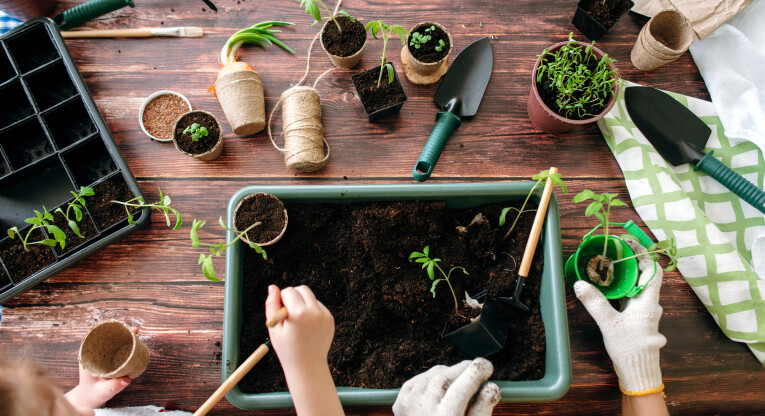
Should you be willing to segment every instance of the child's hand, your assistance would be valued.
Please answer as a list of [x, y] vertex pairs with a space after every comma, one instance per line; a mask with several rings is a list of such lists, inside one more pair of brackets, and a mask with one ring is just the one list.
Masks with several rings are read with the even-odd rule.
[[270, 318], [284, 305], [288, 311], [288, 317], [282, 322], [268, 329], [271, 343], [288, 378], [292, 375], [307, 374], [319, 367], [323, 368], [327, 366], [327, 357], [334, 333], [334, 320], [328, 309], [319, 301], [307, 286], [289, 287], [280, 291], [277, 286], [271, 285], [268, 289], [268, 297], [266, 301], [266, 319]]

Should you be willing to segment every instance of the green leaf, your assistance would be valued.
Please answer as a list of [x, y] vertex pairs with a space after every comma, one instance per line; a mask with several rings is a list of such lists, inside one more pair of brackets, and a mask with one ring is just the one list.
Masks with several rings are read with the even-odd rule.
[[200, 253], [200, 258], [199, 256], [198, 264], [200, 265], [204, 262], [207, 257], [202, 253]]
[[162, 204], [166, 206], [170, 205], [171, 203], [171, 199], [169, 195], [165, 195], [162, 199]]
[[595, 201], [591, 203], [590, 203], [586, 209], [585, 214], [586, 216], [590, 216], [598, 212], [603, 208], [603, 204], [601, 202]]
[[7, 230], [7, 233], [11, 239], [14, 239], [14, 235], [19, 235], [19, 237], [21, 237], [18, 227], [13, 227]]
[[57, 241], [52, 239], [45, 239], [39, 242], [42, 244], [48, 246], [54, 247], [57, 245]]
[[46, 228], [49, 233], [53, 235], [54, 239], [55, 240], [61, 244], [61, 247], [63, 250], [66, 239], [66, 234], [58, 227], [54, 225], [47, 225]]
[[25, 222], [33, 225], [42, 226], [42, 219], [40, 218], [28, 218], [24, 220]]
[[427, 273], [430, 279], [433, 280], [434, 278], [434, 269], [435, 263], [433, 262], [429, 262], [427, 268]]
[[429, 246], [425, 246], [423, 250], [423, 252], [425, 256], [429, 256]]
[[200, 243], [198, 236], [198, 230], [202, 228], [206, 224], [206, 220], [201, 220], [193, 219], [192, 226], [190, 232], [190, 238], [192, 242], [192, 246], [199, 249]]
[[415, 262], [420, 263], [424, 263], [431, 262], [429, 261], [431, 260], [426, 257], [416, 258]]
[[228, 230], [227, 226], [222, 217], [221, 215], [219, 218], [219, 225], [225, 229]]
[[75, 221], [69, 220], [68, 219], [68, 224], [70, 228], [78, 237], [83, 238], [85, 237], [82, 235], [78, 225]]
[[80, 207], [75, 205], [72, 205], [72, 209], [75, 213], [75, 217], [77, 222], [81, 221], [83, 216], [82, 211]]
[[585, 189], [576, 195], [572, 200], [572, 202], [577, 203], [582, 202], [589, 199], [595, 199], [595, 195], [593, 191]]
[[614, 206], [627, 206], [627, 204], [622, 201], [618, 199], [614, 198], [615, 199], [611, 200], [611, 204], [609, 204], [613, 207]]
[[128, 222], [130, 225], [134, 225], [137, 223], [134, 220], [134, 215], [133, 217], [132, 213], [128, 212]]
[[423, 257], [425, 256], [425, 254], [418, 252], [415, 251], [415, 252], [410, 253], [409, 259], [411, 263], [412, 258], [413, 259]]
[[[254, 247], [250, 246], [257, 252], [255, 253], [261, 254], [264, 260], [267, 260], [267, 254], [265, 250], [261, 247], [255, 244], [255, 246]], [[252, 244], [254, 244], [253, 242]]]
[[171, 213], [172, 211], [176, 218], [176, 223], [174, 227], [173, 226], [173, 230], [177, 230], [181, 228], [182, 224], [182, 218], [180, 214], [176, 209], [170, 208]]
[[202, 264], [202, 268], [203, 274], [208, 280], [215, 281], [222, 281], [217, 276], [214, 267], [213, 262], [211, 257], [207, 257]]
[[390, 63], [384, 64], [387, 71], [388, 76], [388, 80], [389, 84], [391, 84], [395, 78], [394, 70], [393, 69], [393, 65]]
[[94, 189], [89, 187], [81, 187], [80, 190], [80, 195], [85, 196], [93, 196], [94, 194]]
[[500, 227], [504, 225], [506, 221], [506, 216], [508, 212], [512, 209], [516, 209], [512, 207], [507, 207], [502, 210], [499, 219], [499, 225]]
[[438, 279], [433, 281], [430, 291], [432, 294], [434, 299], [436, 297], [436, 293], [435, 291], [436, 287], [443, 279]]

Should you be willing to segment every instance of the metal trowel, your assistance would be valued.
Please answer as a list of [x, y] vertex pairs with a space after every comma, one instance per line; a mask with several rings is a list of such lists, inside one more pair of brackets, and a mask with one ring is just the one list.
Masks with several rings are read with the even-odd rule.
[[445, 76], [434, 97], [435, 102], [443, 110], [438, 112], [436, 118], [437, 122], [413, 170], [413, 178], [421, 182], [427, 180], [432, 173], [438, 159], [448, 140], [456, 128], [460, 126], [463, 118], [469, 118], [475, 116], [481, 102], [493, 69], [493, 52], [488, 38], [482, 38], [470, 44], [460, 52], [454, 60]]
[[700, 170], [718, 181], [745, 201], [765, 214], [765, 192], [725, 165], [713, 156], [713, 150], [705, 151], [706, 144], [711, 134], [711, 129], [691, 111], [666, 93], [650, 87], [627, 87], [625, 91], [625, 101], [627, 110], [633, 122], [664, 159], [674, 166], [690, 163], [695, 163], [694, 170]]

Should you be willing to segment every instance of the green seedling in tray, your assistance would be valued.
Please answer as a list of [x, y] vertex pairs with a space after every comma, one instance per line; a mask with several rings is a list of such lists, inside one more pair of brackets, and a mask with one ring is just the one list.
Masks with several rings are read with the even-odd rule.
[[[84, 196], [93, 196], [94, 192], [93, 188], [85, 187], [81, 187], [79, 193], [71, 192], [74, 197], [74, 200], [68, 203], [65, 211], [60, 207], [55, 210], [54, 213], [58, 213], [64, 216], [71, 230], [80, 238], [85, 238], [81, 232], [78, 224], [82, 219], [83, 216], [82, 211], [85, 207], [86, 203]], [[74, 212], [75, 220], [70, 219], [70, 211]]]
[[206, 127], [202, 126], [201, 127], [198, 123], [194, 123], [186, 127], [182, 134], [191, 134], [191, 139], [194, 141], [198, 141], [200, 138], [208, 136], [208, 131]]
[[391, 63], [387, 63], [386, 54], [387, 43], [391, 36], [395, 34], [404, 46], [409, 32], [405, 28], [399, 25], [394, 25], [388, 26], [381, 20], [368, 22], [365, 29], [371, 32], [374, 39], [378, 39], [377, 35], [379, 31], [383, 41], [383, 47], [382, 51], [380, 72], [377, 84], [377, 88], [380, 88], [383, 71], [387, 69], [388, 83], [392, 83], [395, 78], [393, 66]]
[[343, 32], [341, 27], [336, 19], [338, 13], [347, 16], [353, 23], [356, 20], [345, 10], [340, 10], [336, 13], [333, 13], [325, 4], [322, 0], [300, 0], [300, 6], [304, 8], [307, 14], [311, 15], [315, 19], [311, 26], [316, 26], [322, 19], [321, 12], [319, 6], [320, 4], [325, 9], [330, 19], [334, 22], [337, 27], [339, 32]]
[[259, 254], [261, 254], [265, 261], [267, 258], [267, 254], [264, 249], [255, 243], [249, 240], [247, 233], [255, 227], [261, 225], [261, 222], [256, 222], [243, 231], [238, 232], [227, 227], [222, 217], [219, 217], [219, 223], [221, 227], [236, 234], [230, 243], [223, 241], [216, 243], [207, 243], [201, 242], [198, 236], [198, 231], [206, 224], [205, 220], [193, 219], [190, 235], [193, 247], [198, 249], [201, 245], [209, 248], [209, 254], [200, 253], [198, 264], [202, 266], [203, 275], [209, 280], [214, 281], [221, 281], [222, 279], [218, 278], [214, 268], [213, 257], [220, 257], [227, 248], [243, 237], [249, 246]]
[[[569, 33], [569, 43], [554, 52], [548, 52], [547, 48], [538, 57], [542, 58], [536, 74], [536, 82], [540, 84], [548, 80], [556, 95], [556, 103], [559, 108], [559, 113], [565, 117], [570, 118], [575, 115], [581, 118], [590, 115], [585, 107], [591, 107], [597, 109], [603, 109], [612, 93], [619, 74], [611, 69], [609, 64], [616, 61], [606, 54], [598, 60], [592, 51], [594, 41], [590, 44], [581, 44], [573, 39], [573, 33]], [[588, 67], [596, 62], [595, 68]]]
[[159, 195], [159, 201], [152, 204], [148, 204], [144, 202], [143, 197], [137, 197], [125, 202], [112, 200], [111, 203], [119, 204], [124, 206], [128, 216], [128, 224], [135, 225], [133, 214], [130, 210], [131, 207], [136, 208], [151, 208], [162, 212], [165, 216], [168, 228], [172, 225], [169, 214], [172, 213], [176, 219], [176, 223], [172, 230], [176, 230], [180, 228], [182, 224], [182, 218], [180, 213], [174, 208], [170, 207], [171, 199], [169, 195], [163, 195], [162, 191], [158, 187]]
[[[9, 237], [13, 240], [17, 234], [21, 240], [24, 250], [28, 252], [30, 251], [29, 245], [41, 244], [53, 247], [58, 245], [64, 250], [66, 239], [66, 235], [60, 228], [52, 224], [54, 217], [43, 205], [43, 212], [35, 211], [35, 217], [25, 219], [25, 222], [32, 225], [32, 226], [23, 238], [17, 226], [7, 230]], [[28, 242], [30, 236], [35, 230], [44, 228], [52, 238], [48, 238], [38, 241], [32, 242]]]
[[550, 174], [548, 170], [544, 170], [532, 176], [532, 180], [536, 180], [536, 182], [527, 195], [520, 209], [513, 207], [507, 207], [502, 210], [499, 220], [499, 225], [500, 227], [504, 225], [506, 221], [506, 216], [509, 211], [516, 211], [516, 216], [512, 224], [503, 238], [508, 238], [515, 227], [520, 217], [523, 213], [537, 211], [533, 209], [526, 210], [526, 206], [532, 194], [537, 187], [541, 186], [542, 182], [546, 182], [549, 177], [552, 180], [553, 186], [558, 185], [566, 195], [567, 191], [567, 188], [559, 173]]
[[[463, 267], [457, 266], [451, 268], [448, 274], [437, 264], [442, 260], [438, 258], [432, 259], [429, 256], [429, 246], [425, 246], [422, 252], [412, 252], [409, 257], [410, 262], [414, 261], [422, 264], [422, 269], [426, 269], [428, 276], [433, 282], [430, 291], [435, 299], [436, 295], [435, 289], [441, 281], [445, 281], [449, 287], [452, 294], [455, 306], [455, 312], [459, 314], [459, 304], [457, 300], [456, 294], [450, 280], [451, 275], [454, 270], [459, 269], [466, 275], [469, 273]], [[436, 268], [443, 277], [436, 279], [435, 270]]]

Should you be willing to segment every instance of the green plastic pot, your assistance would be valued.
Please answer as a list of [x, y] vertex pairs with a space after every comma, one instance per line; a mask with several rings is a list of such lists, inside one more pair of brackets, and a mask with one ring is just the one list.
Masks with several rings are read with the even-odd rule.
[[[596, 235], [587, 237], [572, 256], [566, 261], [565, 274], [567, 282], [573, 287], [578, 280], [583, 280], [591, 283], [603, 293], [607, 299], [619, 299], [625, 297], [632, 297], [640, 293], [642, 287], [637, 285], [639, 276], [637, 258], [630, 259], [614, 264], [614, 281], [608, 286], [602, 286], [590, 281], [586, 273], [586, 266], [589, 258], [602, 254], [605, 237], [604, 235]], [[609, 244], [607, 248], [607, 257], [613, 259], [618, 258], [617, 251], [617, 244], [621, 245], [623, 251], [621, 257], [633, 256], [635, 252], [621, 239], [614, 236], [609, 236]]]
[[[561, 397], [569, 390], [572, 378], [561, 243], [558, 203], [554, 195], [549, 206], [542, 235], [544, 260], [540, 292], [541, 314], [545, 326], [546, 344], [545, 374], [541, 380], [515, 381], [493, 380], [500, 388], [503, 402], [553, 401]], [[328, 203], [343, 204], [376, 201], [419, 200], [442, 200], [451, 208], [466, 208], [490, 203], [524, 199], [535, 182], [405, 185], [311, 186], [251, 186], [241, 189], [230, 199], [227, 212], [228, 227], [233, 229], [233, 212], [240, 200], [250, 194], [261, 192], [273, 194], [288, 205], [295, 203]], [[222, 381], [240, 365], [240, 340], [242, 321], [242, 306], [243, 262], [247, 248], [242, 242], [227, 248], [223, 340]], [[230, 403], [241, 409], [250, 410], [294, 407], [289, 392], [250, 394], [242, 392], [237, 384], [226, 396]], [[400, 389], [370, 389], [338, 386], [337, 391], [343, 406], [371, 405], [393, 405]], [[543, 188], [538, 187], [531, 198], [538, 202]], [[235, 236], [229, 230], [227, 240], [232, 241]]]

